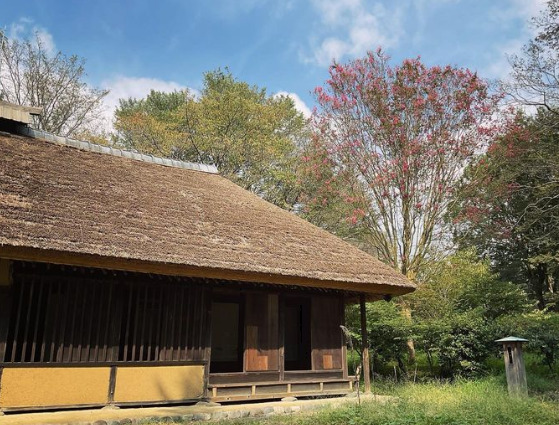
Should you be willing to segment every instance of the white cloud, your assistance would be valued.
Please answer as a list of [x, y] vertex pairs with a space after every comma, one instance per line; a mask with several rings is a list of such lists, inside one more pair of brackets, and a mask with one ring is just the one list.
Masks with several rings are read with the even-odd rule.
[[282, 96], [286, 96], [290, 98], [293, 102], [297, 110], [302, 113], [305, 118], [309, 118], [311, 115], [311, 110], [301, 98], [295, 93], [283, 91], [277, 92], [279, 93], [274, 94], [274, 97]]
[[294, 0], [276, 0], [272, 1], [268, 0], [238, 0], [234, 1], [226, 0], [219, 0], [212, 3], [212, 9], [220, 18], [229, 20], [234, 19], [241, 15], [246, 15], [258, 9], [263, 9], [273, 17], [280, 17], [289, 11], [293, 9], [294, 4]]
[[15, 40], [34, 39], [35, 35], [49, 55], [54, 55], [56, 52], [56, 46], [52, 34], [46, 29], [38, 25], [34, 25], [34, 20], [24, 17], [11, 24], [7, 33], [8, 38]]
[[319, 47], [315, 49], [313, 59], [315, 63], [321, 66], [327, 66], [331, 64], [334, 60], [338, 61], [350, 51], [351, 47], [348, 43], [337, 38], [327, 38], [323, 40]]
[[530, 32], [532, 36], [535, 36], [535, 28], [531, 24], [532, 18], [539, 16], [540, 12], [545, 9], [546, 4], [548, 0], [512, 0], [511, 5], [509, 9], [510, 13], [514, 14], [525, 21], [525, 28]]
[[532, 38], [536, 36], [537, 30], [532, 23], [532, 19], [538, 16], [545, 8], [547, 0], [510, 0], [503, 8], [503, 5], [495, 6], [490, 10], [491, 19], [489, 24], [500, 26], [504, 30], [508, 27], [516, 25], [521, 21], [521, 30], [518, 37], [495, 45], [488, 65], [481, 71], [483, 75], [489, 78], [504, 80], [509, 78], [511, 70], [508, 57], [515, 54], [520, 54], [524, 45]]
[[42, 28], [36, 27], [35, 26], [34, 31], [39, 41], [47, 53], [52, 55], [56, 53], [56, 47], [52, 35], [46, 30]]
[[548, 0], [510, 0], [508, 1], [493, 5], [489, 10], [490, 24], [504, 27], [512, 25], [518, 25], [518, 19], [522, 22], [521, 26], [524, 33], [531, 37], [535, 35], [535, 29], [532, 24], [532, 18], [537, 17], [544, 8]]
[[369, 50], [373, 50], [382, 45], [385, 49], [396, 46], [404, 33], [403, 20], [403, 6], [394, 1], [394, 5], [390, 10], [379, 2], [369, 4], [364, 0], [313, 0], [313, 4], [320, 18], [321, 26], [316, 32], [321, 33], [321, 37], [311, 40], [312, 54], [303, 54], [303, 61], [313, 63], [322, 66], [328, 66], [334, 60], [339, 61], [346, 57], [359, 57]]
[[340, 20], [344, 17], [343, 16], [349, 13], [353, 14], [362, 7], [361, 0], [313, 0], [312, 2], [314, 6], [318, 11], [322, 20], [325, 24], [336, 25], [341, 24]]
[[510, 73], [511, 69], [508, 59], [509, 55], [518, 54], [521, 50], [525, 40], [515, 39], [496, 47], [497, 53], [489, 55], [488, 64], [485, 68], [481, 70], [481, 75], [487, 78], [494, 79], [503, 79]]
[[[153, 78], [137, 77], [117, 76], [111, 79], [103, 81], [100, 85], [105, 89], [111, 90], [104, 100], [104, 116], [110, 131], [111, 131], [114, 117], [114, 112], [119, 104], [119, 99], [137, 98], [138, 99], [146, 97], [152, 90], [165, 92], [169, 92], [186, 89], [187, 87], [176, 82], [172, 81], [167, 81]], [[190, 89], [195, 95], [198, 91]]]

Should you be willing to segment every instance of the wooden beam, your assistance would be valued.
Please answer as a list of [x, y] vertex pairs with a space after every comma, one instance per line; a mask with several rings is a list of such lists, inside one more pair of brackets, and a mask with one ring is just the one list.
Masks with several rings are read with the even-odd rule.
[[366, 322], [366, 303], [365, 294], [360, 294], [360, 313], [361, 325], [362, 347], [362, 361], [363, 365], [364, 385], [364, 392], [371, 392], [370, 373], [370, 366], [368, 344], [368, 336]]
[[414, 291], [415, 287], [410, 286], [394, 285], [389, 282], [384, 283], [356, 282], [332, 280], [325, 280], [301, 276], [275, 274], [251, 271], [233, 270], [173, 263], [164, 263], [127, 258], [123, 258], [45, 249], [0, 245], [0, 257], [13, 260], [33, 261], [75, 266], [89, 267], [175, 276], [198, 277], [249, 282], [255, 282], [284, 285], [295, 285], [305, 287], [334, 289], [368, 294], [369, 299], [380, 299], [386, 295], [402, 295]]

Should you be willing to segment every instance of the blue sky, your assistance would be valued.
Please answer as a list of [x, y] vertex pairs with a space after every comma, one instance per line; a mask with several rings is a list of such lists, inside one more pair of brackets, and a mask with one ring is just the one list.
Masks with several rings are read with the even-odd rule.
[[51, 49], [85, 57], [89, 83], [112, 90], [107, 102], [107, 109], [113, 108], [119, 97], [143, 97], [150, 89], [171, 90], [186, 87], [200, 90], [203, 72], [227, 66], [238, 79], [267, 88], [270, 93], [290, 93], [294, 98], [299, 108], [307, 112], [314, 104], [312, 89], [327, 79], [328, 66], [332, 58], [345, 61], [382, 46], [396, 61], [420, 55], [427, 64], [451, 64], [476, 70], [484, 78], [504, 78], [509, 71], [506, 55], [517, 52], [534, 33], [528, 20], [544, 7], [544, 0], [278, 0], [134, 1], [39, 0], [5, 1], [2, 6], [0, 25], [10, 36], [22, 38], [36, 30]]

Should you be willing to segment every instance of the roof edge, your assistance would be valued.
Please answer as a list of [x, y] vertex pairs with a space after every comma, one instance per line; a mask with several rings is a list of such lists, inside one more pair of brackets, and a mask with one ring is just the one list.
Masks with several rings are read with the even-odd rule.
[[239, 281], [319, 288], [343, 290], [343, 291], [363, 293], [373, 296], [398, 296], [413, 292], [416, 288], [412, 286], [348, 281], [328, 280], [299, 276], [216, 268], [190, 265], [186, 264], [157, 262], [131, 258], [104, 256], [93, 254], [78, 253], [67, 251], [47, 250], [33, 247], [6, 245], [0, 244], [0, 257], [12, 260], [47, 262], [64, 265], [110, 269], [124, 271], [159, 274], [173, 276], [195, 277]]
[[83, 151], [92, 152], [127, 158], [138, 161], [171, 167], [197, 171], [213, 174], [219, 174], [218, 170], [216, 166], [212, 165], [183, 161], [143, 154], [127, 150], [104, 146], [87, 141], [82, 141], [66, 137], [56, 135], [42, 130], [38, 130], [27, 126], [21, 126], [20, 130], [20, 134], [33, 138], [41, 139], [54, 144], [72, 147]]

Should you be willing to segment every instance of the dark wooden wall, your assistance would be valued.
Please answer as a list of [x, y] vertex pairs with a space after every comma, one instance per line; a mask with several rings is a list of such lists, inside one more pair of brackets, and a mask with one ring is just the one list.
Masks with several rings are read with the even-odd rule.
[[[301, 291], [289, 291], [282, 292], [271, 290], [252, 291], [239, 288], [237, 292], [230, 289], [213, 293], [222, 300], [227, 296], [237, 299], [241, 297], [244, 307], [244, 343], [245, 351], [243, 368], [235, 373], [247, 373], [256, 372], [270, 380], [278, 379], [278, 376], [272, 377], [263, 373], [279, 372], [284, 376], [283, 354], [284, 330], [282, 323], [285, 319], [287, 299], [306, 300], [310, 308], [310, 326], [305, 327], [307, 333], [302, 336], [310, 347], [308, 371], [343, 371], [344, 367], [343, 341], [342, 332], [340, 327], [344, 322], [343, 295], [336, 293], [332, 294], [316, 293]], [[285, 371], [285, 374], [297, 374], [304, 373], [302, 369]], [[221, 382], [218, 378], [211, 382]]]
[[245, 371], [266, 371], [279, 370], [279, 323], [278, 294], [256, 293], [246, 293], [246, 336]]
[[270, 286], [265, 289], [252, 290], [250, 284], [214, 282], [193, 279], [26, 262], [14, 262], [12, 270], [13, 285], [0, 289], [0, 364], [42, 363], [59, 364], [89, 363], [96, 364], [121, 362], [134, 363], [179, 362], [184, 363], [206, 361], [210, 359], [210, 316], [212, 292], [232, 295], [244, 297], [245, 315], [243, 372], [283, 373], [282, 340], [282, 301], [286, 295], [307, 298], [310, 302], [310, 337], [312, 371], [340, 371], [344, 369], [343, 343], [340, 327], [343, 322], [343, 296], [339, 293], [323, 293]]
[[1, 296], [0, 315], [0, 363], [56, 363], [169, 362], [207, 361], [206, 339], [210, 298], [210, 289], [190, 280], [162, 276], [23, 262], [13, 262], [13, 285]]
[[343, 323], [343, 313], [342, 304], [343, 300], [339, 297], [323, 296], [317, 296], [312, 299], [311, 318], [311, 341], [313, 370], [323, 370], [342, 369], [343, 365], [342, 336], [342, 332], [340, 327]]
[[5, 352], [7, 339], [9, 321], [11, 309], [12, 301], [12, 297], [10, 288], [6, 286], [0, 286], [0, 361], [2, 361]]

